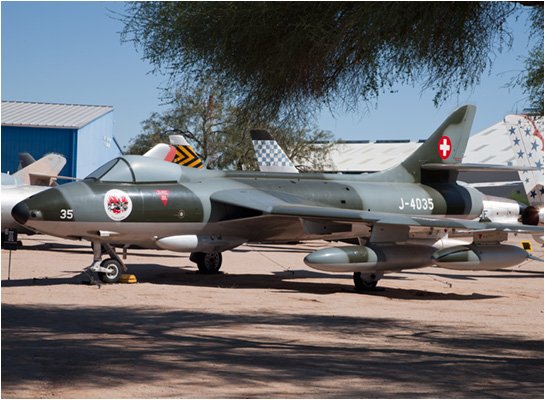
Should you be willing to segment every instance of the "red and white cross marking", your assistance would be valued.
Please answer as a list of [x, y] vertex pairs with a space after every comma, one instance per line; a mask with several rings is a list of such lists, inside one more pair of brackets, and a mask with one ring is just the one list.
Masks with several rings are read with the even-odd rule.
[[450, 140], [448, 136], [443, 136], [439, 141], [438, 148], [440, 157], [443, 159], [447, 159], [450, 155], [452, 149], [452, 145]]

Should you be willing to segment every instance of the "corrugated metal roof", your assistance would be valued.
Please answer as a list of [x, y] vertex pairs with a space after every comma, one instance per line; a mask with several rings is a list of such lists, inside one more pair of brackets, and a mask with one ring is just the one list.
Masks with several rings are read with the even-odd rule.
[[114, 107], [108, 106], [75, 105], [59, 104], [22, 102], [2, 101], [1, 114], [1, 125], [6, 126], [38, 127], [73, 129], [79, 129], [102, 116], [114, 110]]
[[333, 162], [333, 170], [341, 172], [354, 171], [380, 171], [397, 165], [415, 151], [421, 144], [416, 142], [376, 143], [348, 143], [334, 144], [330, 155]]
[[502, 121], [482, 131], [470, 136], [467, 148], [463, 160], [464, 163], [492, 164], [505, 165], [515, 165], [515, 156], [503, 121]]

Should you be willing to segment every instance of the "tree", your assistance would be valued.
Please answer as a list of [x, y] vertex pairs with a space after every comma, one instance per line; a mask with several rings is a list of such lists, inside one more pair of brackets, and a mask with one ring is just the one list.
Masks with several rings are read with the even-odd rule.
[[270, 118], [277, 116], [304, 116], [314, 113], [322, 106], [341, 101], [347, 110], [355, 109], [362, 103], [367, 104], [396, 84], [416, 83], [434, 92], [437, 104], [454, 94], [477, 84], [482, 73], [491, 67], [493, 53], [510, 46], [512, 39], [506, 21], [517, 9], [518, 5], [508, 2], [444, 2], [134, 2], [127, 6], [122, 37], [126, 41], [132, 41], [143, 50], [143, 57], [155, 65], [156, 71], [169, 72], [172, 86], [190, 86], [193, 82], [212, 77], [238, 95], [237, 104], [252, 113], [258, 112]]
[[524, 69], [516, 76], [511, 81], [507, 86], [512, 87], [519, 86], [528, 97], [528, 105], [533, 108], [540, 115], [544, 115], [544, 42], [543, 38], [544, 20], [544, 6], [543, 2], [522, 2], [523, 4], [531, 7], [529, 20], [530, 24], [530, 30], [529, 41], [533, 39], [537, 41], [530, 51], [528, 57], [523, 59]]
[[169, 133], [182, 133], [194, 148], [202, 160], [210, 159], [210, 167], [221, 169], [259, 169], [251, 140], [250, 130], [256, 128], [267, 129], [272, 133], [294, 163], [304, 164], [316, 171], [328, 167], [328, 159], [329, 148], [317, 143], [332, 140], [331, 132], [314, 129], [309, 129], [293, 123], [289, 124], [272, 123], [260, 118], [251, 118], [234, 105], [229, 96], [220, 85], [209, 83], [195, 86], [186, 91], [178, 90], [166, 97], [171, 97], [171, 108], [162, 114], [154, 113], [142, 123], [143, 133], [132, 139], [127, 152], [131, 154], [143, 154], [157, 143], [169, 143], [168, 137]]

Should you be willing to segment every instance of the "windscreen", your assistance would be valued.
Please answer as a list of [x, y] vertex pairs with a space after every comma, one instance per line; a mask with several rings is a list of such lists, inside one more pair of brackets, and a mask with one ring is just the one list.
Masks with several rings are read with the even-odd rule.
[[119, 158], [110, 161], [97, 169], [84, 179], [94, 179], [99, 180], [105, 182], [112, 182], [133, 183], [134, 181], [133, 174], [129, 166], [124, 159]]

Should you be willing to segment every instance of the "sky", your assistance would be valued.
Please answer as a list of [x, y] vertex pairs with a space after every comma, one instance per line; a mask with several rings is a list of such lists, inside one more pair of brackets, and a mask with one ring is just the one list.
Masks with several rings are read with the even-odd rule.
[[[167, 107], [161, 104], [161, 88], [166, 86], [167, 77], [151, 73], [153, 66], [142, 58], [142, 52], [131, 43], [121, 43], [120, 33], [124, 24], [112, 17], [113, 12], [124, 12], [124, 2], [41, 2], [1, 1], [1, 100], [15, 101], [114, 106], [114, 136], [122, 148], [128, 146], [130, 139], [142, 133], [141, 123], [154, 112], [166, 111]], [[380, 95], [377, 104], [371, 106], [367, 112], [339, 113], [332, 115], [329, 110], [323, 111], [315, 124], [317, 128], [331, 131], [336, 139], [350, 140], [405, 139], [416, 141], [427, 138], [458, 107], [465, 104], [477, 105], [477, 113], [471, 133], [477, 133], [502, 120], [506, 114], [522, 112], [525, 107], [524, 96], [519, 89], [508, 89], [503, 86], [523, 67], [520, 58], [528, 55], [528, 32], [527, 19], [523, 17], [513, 23], [515, 39], [512, 49], [496, 56], [492, 71], [483, 75], [479, 86], [452, 99], [436, 108], [432, 102], [433, 92], [421, 92], [420, 87], [401, 86], [394, 88], [396, 93]]]

